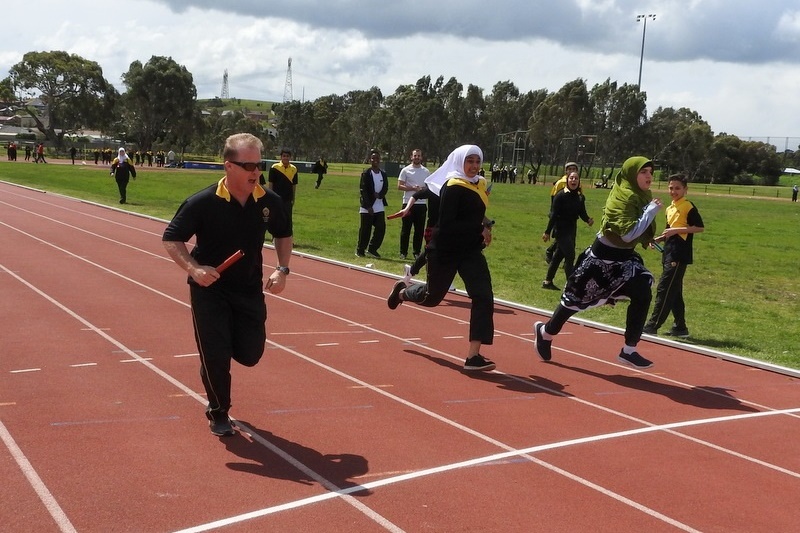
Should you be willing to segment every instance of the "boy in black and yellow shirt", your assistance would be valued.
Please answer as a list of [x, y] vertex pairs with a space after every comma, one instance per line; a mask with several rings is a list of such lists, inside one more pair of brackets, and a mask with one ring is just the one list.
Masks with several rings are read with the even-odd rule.
[[293, 208], [295, 200], [296, 189], [298, 182], [298, 169], [290, 162], [291, 152], [289, 149], [283, 148], [280, 154], [280, 161], [272, 165], [269, 171], [267, 180], [270, 189], [277, 193], [283, 200], [284, 204], [284, 209], [288, 215], [290, 226], [292, 225]]
[[688, 189], [686, 177], [682, 175], [673, 175], [668, 178], [668, 187], [672, 202], [666, 209], [667, 226], [663, 233], [655, 238], [655, 242], [664, 242], [663, 259], [662, 257], [663, 272], [658, 284], [654, 309], [643, 331], [648, 334], [656, 334], [658, 329], [672, 312], [674, 323], [668, 335], [679, 337], [688, 337], [689, 333], [685, 319], [685, 305], [683, 297], [683, 280], [687, 266], [693, 262], [693, 253], [692, 244], [693, 234], [704, 231], [703, 221], [695, 205], [685, 197]]

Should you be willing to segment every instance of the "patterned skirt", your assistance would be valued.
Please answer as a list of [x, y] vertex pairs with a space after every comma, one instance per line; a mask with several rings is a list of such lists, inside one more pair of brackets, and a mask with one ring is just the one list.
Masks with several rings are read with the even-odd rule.
[[653, 275], [646, 268], [640, 255], [632, 250], [626, 259], [600, 259], [595, 253], [595, 247], [585, 249], [579, 256], [577, 260], [578, 265], [568, 279], [561, 297], [561, 306], [576, 311], [580, 311], [608, 304], [613, 305], [616, 301], [629, 299], [624, 293], [624, 288], [627, 282], [638, 276], [646, 276], [650, 278], [650, 284], [654, 280]]

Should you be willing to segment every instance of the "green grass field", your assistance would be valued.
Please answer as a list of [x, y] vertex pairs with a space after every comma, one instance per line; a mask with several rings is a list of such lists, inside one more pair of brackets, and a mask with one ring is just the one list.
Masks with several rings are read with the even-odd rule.
[[[730, 191], [729, 186], [691, 185], [689, 195], [702, 214], [707, 230], [695, 236], [695, 264], [689, 267], [685, 282], [688, 325], [692, 335], [686, 342], [800, 369], [800, 282], [798, 278], [800, 203], [790, 203], [788, 187], [771, 188], [753, 196], [753, 186]], [[541, 239], [549, 206], [549, 185], [494, 184], [488, 215], [497, 221], [493, 244], [486, 251], [491, 270], [496, 297], [552, 311], [560, 294], [538, 288], [546, 270]], [[399, 221], [387, 221], [387, 236], [380, 251], [384, 259], [358, 258], [354, 256], [358, 227], [358, 175], [363, 166], [333, 163], [320, 189], [314, 189], [315, 176], [301, 173], [295, 212], [296, 250], [361, 265], [371, 262], [380, 270], [401, 275], [403, 262], [399, 257]], [[0, 161], [0, 179], [118, 207], [116, 186], [106, 169], [87, 165], [40, 165]], [[141, 169], [137, 180], [129, 186], [126, 209], [169, 220], [184, 197], [219, 179], [219, 172], [176, 169]], [[624, 328], [625, 303], [613, 308], [605, 307], [581, 313], [580, 317]], [[599, 222], [608, 190], [594, 189], [584, 182], [588, 213]], [[661, 272], [658, 252], [640, 250], [650, 270], [658, 277]], [[591, 244], [595, 231], [579, 221], [578, 248]], [[388, 213], [400, 208], [401, 192], [390, 192]], [[653, 192], [669, 202], [663, 182]], [[563, 270], [555, 278], [556, 285], [563, 286]], [[659, 218], [659, 229], [664, 228], [663, 216]]]

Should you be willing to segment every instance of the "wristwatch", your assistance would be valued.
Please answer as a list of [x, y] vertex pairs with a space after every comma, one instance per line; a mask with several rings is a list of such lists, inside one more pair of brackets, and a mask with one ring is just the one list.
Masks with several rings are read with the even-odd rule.
[[495, 225], [495, 221], [493, 220], [488, 220], [487, 222], [483, 224], [485, 228], [490, 229]]
[[290, 274], [290, 270], [289, 267], [283, 266], [276, 266], [276, 270], [279, 271], [285, 275], [289, 275]]

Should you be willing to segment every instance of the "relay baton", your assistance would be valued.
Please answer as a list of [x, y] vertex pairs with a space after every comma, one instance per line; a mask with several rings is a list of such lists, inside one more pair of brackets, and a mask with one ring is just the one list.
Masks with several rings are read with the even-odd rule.
[[241, 250], [238, 250], [224, 261], [223, 263], [216, 267], [217, 272], [221, 273], [240, 259], [245, 255]]
[[387, 220], [390, 220], [401, 217], [401, 212], [399, 212], [386, 216]]
[[663, 253], [664, 252], [664, 248], [661, 245], [654, 241], [653, 244], [653, 245], [658, 251]]

